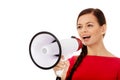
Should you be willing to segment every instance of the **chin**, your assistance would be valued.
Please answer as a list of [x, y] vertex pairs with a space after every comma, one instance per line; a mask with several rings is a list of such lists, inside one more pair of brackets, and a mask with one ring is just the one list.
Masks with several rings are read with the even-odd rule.
[[85, 42], [82, 44], [86, 46], [91, 46], [93, 44]]

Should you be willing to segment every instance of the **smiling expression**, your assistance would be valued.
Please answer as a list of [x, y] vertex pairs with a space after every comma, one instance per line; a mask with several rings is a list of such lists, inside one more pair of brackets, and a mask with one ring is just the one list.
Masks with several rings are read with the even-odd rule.
[[87, 14], [85, 14], [79, 17], [77, 24], [77, 29], [80, 37], [84, 45], [91, 45], [99, 43], [101, 40], [102, 42], [103, 36], [104, 35], [106, 30], [106, 26], [104, 25], [100, 26], [96, 17], [91, 13]]

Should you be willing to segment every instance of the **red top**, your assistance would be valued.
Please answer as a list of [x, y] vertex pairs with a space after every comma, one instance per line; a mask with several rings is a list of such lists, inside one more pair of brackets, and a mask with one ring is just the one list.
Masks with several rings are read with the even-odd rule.
[[[120, 58], [113, 57], [109, 57], [95, 56], [89, 56], [87, 55], [83, 60], [79, 67], [77, 69], [74, 73], [72, 79], [73, 80], [120, 80]], [[75, 62], [77, 58], [78, 57], [74, 56], [70, 59], [69, 58], [70, 64], [70, 68], [69, 66], [68, 74], [69, 74], [71, 69]]]

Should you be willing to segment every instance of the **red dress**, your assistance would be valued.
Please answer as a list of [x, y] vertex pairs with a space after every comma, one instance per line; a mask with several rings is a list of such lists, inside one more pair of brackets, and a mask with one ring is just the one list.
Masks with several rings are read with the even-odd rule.
[[[79, 67], [77, 69], [74, 73], [72, 79], [73, 80], [120, 80], [120, 58], [112, 57], [95, 56], [89, 56], [87, 55], [83, 60]], [[69, 74], [71, 69], [75, 62], [77, 58], [78, 57], [74, 56], [70, 59], [69, 58], [70, 64], [70, 65], [69, 69], [67, 73], [68, 76]]]

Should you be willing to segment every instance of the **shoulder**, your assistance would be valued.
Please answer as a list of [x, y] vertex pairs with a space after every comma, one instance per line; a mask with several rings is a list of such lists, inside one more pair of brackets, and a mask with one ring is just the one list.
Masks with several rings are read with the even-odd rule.
[[120, 70], [120, 58], [116, 58], [116, 63], [117, 63], [119, 67], [119, 72]]
[[119, 65], [120, 65], [120, 58], [116, 57], [113, 57], [112, 61], [113, 59], [113, 63], [114, 62]]
[[120, 80], [120, 58], [115, 58], [115, 60], [114, 60], [117, 66], [117, 76], [118, 80]]
[[69, 68], [71, 69], [75, 63], [77, 59], [78, 56], [72, 56], [72, 57], [68, 59], [68, 60], [70, 64]]
[[72, 56], [72, 57], [68, 59], [70, 65], [69, 66], [67, 73], [68, 76], [70, 72], [76, 61], [78, 56]]
[[74, 64], [77, 59], [78, 56], [72, 56], [72, 57], [68, 59], [70, 63], [70, 64]]
[[120, 77], [120, 58], [116, 57], [113, 57], [110, 61], [110, 62], [112, 65], [110, 66], [115, 66], [115, 67], [117, 70], [119, 74]]
[[104, 60], [109, 61], [112, 65], [119, 66], [120, 68], [120, 58], [119, 58], [115, 56], [113, 57], [103, 57]]

